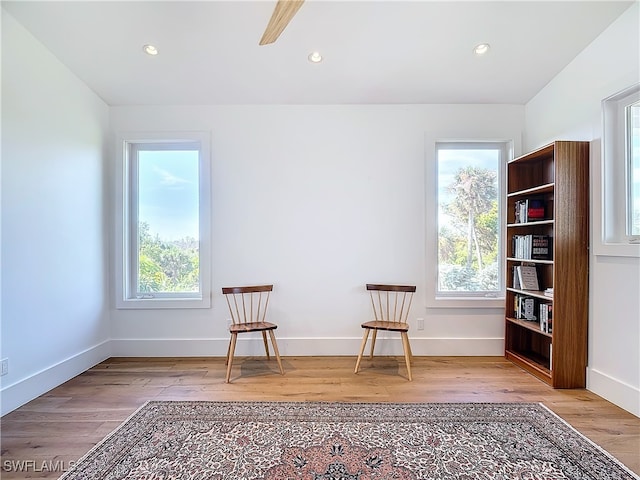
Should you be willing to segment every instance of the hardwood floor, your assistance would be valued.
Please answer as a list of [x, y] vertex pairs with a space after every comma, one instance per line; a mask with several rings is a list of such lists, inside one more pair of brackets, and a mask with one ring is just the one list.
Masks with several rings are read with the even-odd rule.
[[226, 371], [223, 358], [113, 358], [100, 364], [1, 418], [1, 479], [58, 478], [64, 468], [78, 459], [148, 400], [203, 400], [409, 402], [541, 402], [586, 436], [606, 450], [636, 473], [640, 474], [640, 419], [586, 390], [554, 390], [501, 357], [415, 357], [413, 364], [413, 382], [407, 382], [403, 358], [379, 357], [364, 360], [359, 375], [353, 373], [356, 357], [283, 357], [284, 377], [277, 373], [277, 363], [259, 358], [239, 358], [235, 360], [230, 384], [225, 383]]

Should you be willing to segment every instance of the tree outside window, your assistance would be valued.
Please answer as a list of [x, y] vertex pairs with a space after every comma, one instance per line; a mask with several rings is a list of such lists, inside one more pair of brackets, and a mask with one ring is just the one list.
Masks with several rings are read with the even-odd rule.
[[132, 177], [136, 182], [137, 200], [131, 202], [131, 218], [137, 218], [132, 231], [137, 241], [137, 269], [131, 272], [135, 274], [136, 295], [179, 293], [199, 293], [199, 201], [199, 146], [186, 144], [175, 145], [153, 144], [132, 146], [131, 151], [137, 168]]
[[500, 184], [506, 146], [500, 143], [448, 143], [437, 143], [438, 193], [438, 269], [437, 296], [497, 296], [502, 289], [502, 277], [500, 265], [501, 238], [500, 217], [501, 208]]

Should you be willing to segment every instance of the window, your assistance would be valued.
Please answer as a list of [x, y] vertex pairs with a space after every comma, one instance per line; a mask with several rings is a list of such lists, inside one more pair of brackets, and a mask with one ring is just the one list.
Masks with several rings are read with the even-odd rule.
[[601, 216], [600, 226], [602, 230], [599, 241], [596, 245], [596, 253], [628, 256], [640, 256], [640, 250], [636, 244], [640, 242], [640, 83], [603, 100], [603, 150], [601, 187], [602, 191]]
[[122, 190], [119, 196], [120, 227], [118, 244], [122, 246], [118, 253], [121, 268], [118, 274], [118, 308], [207, 308], [210, 304], [210, 239], [209, 149], [207, 135], [166, 135], [120, 138], [122, 154], [120, 169]]
[[435, 284], [435, 299], [496, 299], [503, 296], [502, 235], [504, 167], [507, 161], [508, 147], [505, 142], [436, 142], [437, 218], [437, 278]]

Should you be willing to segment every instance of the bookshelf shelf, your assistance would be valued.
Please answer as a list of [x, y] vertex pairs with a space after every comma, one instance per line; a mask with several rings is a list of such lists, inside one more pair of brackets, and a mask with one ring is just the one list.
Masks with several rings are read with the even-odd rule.
[[506, 357], [516, 364], [529, 371], [535, 376], [547, 383], [552, 383], [552, 373], [549, 368], [549, 364], [547, 360], [541, 357], [538, 357], [534, 352], [528, 352], [521, 354], [514, 352], [507, 352]]
[[514, 228], [529, 227], [543, 225], [553, 225], [554, 221], [552, 220], [541, 220], [537, 221], [533, 221], [524, 223], [513, 223], [507, 224], [508, 229], [509, 228]]
[[533, 259], [528, 259], [524, 260], [520, 258], [512, 257], [507, 257], [507, 262], [517, 262], [519, 263], [524, 261], [528, 263], [542, 264], [551, 265], [553, 264], [553, 260]]
[[[505, 344], [505, 357], [554, 388], [582, 388], [586, 387], [588, 280], [589, 142], [558, 141], [510, 161], [507, 165], [507, 197], [506, 244], [509, 251], [506, 263]], [[540, 290], [525, 290], [519, 287], [517, 271], [524, 265], [535, 266]], [[553, 296], [544, 295], [545, 288], [553, 288]], [[539, 320], [550, 316], [552, 326]]]
[[513, 192], [506, 195], [509, 197], [514, 197], [532, 195], [547, 193], [553, 192], [554, 188], [554, 183], [549, 183], [543, 185], [537, 186], [523, 190]]
[[544, 291], [532, 290], [527, 290], [519, 289], [508, 287], [506, 291], [511, 292], [518, 294], [530, 296], [543, 300], [548, 301], [552, 301], [554, 297], [544, 294]]
[[552, 334], [544, 332], [540, 329], [539, 323], [515, 318], [511, 317], [506, 317], [506, 321], [520, 326], [531, 330], [535, 332], [545, 336], [552, 337]]

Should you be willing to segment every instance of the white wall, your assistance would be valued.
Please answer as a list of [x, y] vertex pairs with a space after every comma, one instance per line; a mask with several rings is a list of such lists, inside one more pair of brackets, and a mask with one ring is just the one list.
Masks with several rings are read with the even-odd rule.
[[591, 219], [590, 299], [588, 388], [640, 417], [640, 257], [618, 256], [622, 249], [601, 244], [602, 205], [602, 120], [601, 101], [606, 98], [640, 81], [640, 48], [639, 5], [637, 1], [535, 97], [526, 106], [525, 149], [529, 150], [545, 144], [555, 139], [591, 141]]
[[104, 154], [108, 123], [108, 107], [2, 9], [2, 118], [1, 249], [2, 261], [1, 358], [9, 358], [9, 374], [0, 378], [2, 415], [56, 386], [109, 356], [108, 292], [108, 238], [105, 231], [105, 205]]
[[[417, 355], [503, 355], [503, 306], [491, 309], [426, 309], [426, 275], [436, 271], [426, 256], [426, 229], [434, 226], [426, 222], [425, 185], [432, 177], [434, 138], [477, 139], [511, 139], [519, 150], [524, 106], [450, 105], [390, 106], [266, 106], [112, 107], [111, 116], [113, 132], [201, 130], [212, 132], [213, 228], [213, 308], [209, 310], [161, 311], [111, 310], [113, 355], [225, 355], [228, 341], [226, 328], [227, 306], [219, 291], [224, 286], [269, 282], [275, 285], [270, 308], [271, 318], [279, 324], [279, 346], [283, 355], [356, 355], [362, 333], [360, 323], [369, 317], [370, 304], [364, 285], [369, 282], [392, 282], [418, 284], [418, 293], [412, 308], [412, 349]], [[239, 345], [239, 352], [261, 354], [262, 345], [257, 339]], [[401, 352], [401, 343], [394, 337], [393, 342], [381, 342], [381, 352]], [[417, 317], [425, 318], [426, 330], [417, 332]]]

